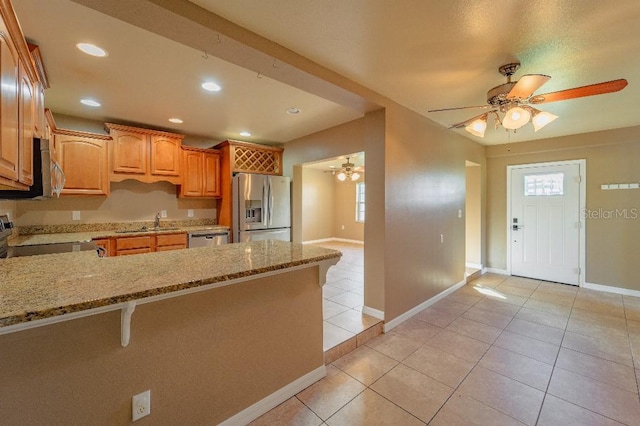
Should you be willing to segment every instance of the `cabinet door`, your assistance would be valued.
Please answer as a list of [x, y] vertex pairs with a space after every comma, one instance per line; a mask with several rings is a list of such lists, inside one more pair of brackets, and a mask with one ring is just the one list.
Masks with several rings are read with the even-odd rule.
[[221, 195], [220, 176], [220, 157], [219, 153], [204, 152], [204, 165], [203, 178], [204, 182], [203, 191], [203, 196], [210, 197], [218, 197]]
[[152, 175], [171, 176], [180, 176], [181, 149], [180, 151], [181, 141], [179, 140], [163, 136], [151, 135], [151, 167], [150, 172]]
[[17, 182], [19, 177], [19, 147], [18, 114], [19, 82], [18, 77], [18, 56], [7, 34], [4, 25], [0, 20], [0, 133], [0, 176]]
[[76, 195], [109, 195], [108, 167], [107, 163], [108, 155], [106, 141], [97, 139], [64, 135], [55, 135], [58, 160], [65, 174], [66, 182], [61, 194]]
[[111, 242], [112, 240], [108, 238], [105, 238], [101, 239], [95, 239], [91, 241], [98, 247], [102, 247], [105, 251], [105, 257], [107, 257], [111, 255]]
[[33, 134], [34, 118], [33, 114], [34, 110], [34, 88], [32, 83], [25, 71], [22, 62], [20, 62], [19, 69], [20, 84], [19, 101], [19, 137], [20, 141], [19, 160], [19, 182], [29, 186], [33, 185]]
[[188, 197], [201, 197], [203, 193], [203, 153], [198, 151], [185, 150], [183, 151], [184, 163], [184, 167], [182, 179], [181, 196]]
[[139, 133], [115, 131], [112, 135], [113, 137], [113, 146], [112, 157], [113, 167], [112, 169], [114, 173], [141, 174], [146, 174], [148, 169], [148, 135]]

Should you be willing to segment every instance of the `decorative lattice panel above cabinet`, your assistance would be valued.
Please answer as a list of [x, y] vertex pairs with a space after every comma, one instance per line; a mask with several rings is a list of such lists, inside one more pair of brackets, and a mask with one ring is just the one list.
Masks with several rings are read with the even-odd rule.
[[231, 172], [270, 174], [275, 175], [282, 175], [282, 155], [283, 149], [268, 146], [230, 140], [222, 143], [216, 146], [217, 149], [228, 147], [228, 153]]

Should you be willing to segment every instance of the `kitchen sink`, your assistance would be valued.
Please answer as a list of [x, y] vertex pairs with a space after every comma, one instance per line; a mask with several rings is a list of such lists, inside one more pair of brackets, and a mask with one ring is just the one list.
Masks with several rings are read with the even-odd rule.
[[131, 230], [117, 230], [114, 232], [119, 233], [134, 233], [153, 232], [157, 232], [172, 231], [180, 229], [176, 227], [156, 228], [151, 227], [153, 228], [142, 227], [142, 228]]

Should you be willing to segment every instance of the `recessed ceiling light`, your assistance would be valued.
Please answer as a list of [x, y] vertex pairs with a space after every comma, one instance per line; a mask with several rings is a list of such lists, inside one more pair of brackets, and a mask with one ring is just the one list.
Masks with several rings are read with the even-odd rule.
[[183, 122], [183, 120], [178, 118], [169, 118], [168, 121], [174, 123], [178, 124], [182, 124]]
[[247, 131], [242, 131], [241, 133], [240, 131], [240, 136], [247, 137], [251, 136], [251, 133]]
[[75, 46], [83, 52], [89, 55], [99, 57], [104, 57], [108, 56], [108, 53], [103, 49], [95, 45], [88, 43], [79, 43]]
[[301, 111], [299, 108], [295, 107], [289, 107], [291, 108], [287, 108], [286, 112], [288, 113], [286, 114], [295, 115], [301, 113]]
[[90, 99], [82, 99], [80, 102], [85, 105], [87, 106], [94, 107], [100, 107], [101, 105], [100, 103], [94, 100]]
[[202, 84], [202, 88], [208, 91], [212, 92], [216, 92], [221, 90], [221, 87], [217, 84], [213, 82], [206, 82]]

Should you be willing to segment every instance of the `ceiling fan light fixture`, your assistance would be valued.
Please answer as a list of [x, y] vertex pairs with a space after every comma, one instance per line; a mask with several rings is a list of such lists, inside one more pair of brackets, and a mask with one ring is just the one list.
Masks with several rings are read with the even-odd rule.
[[531, 117], [531, 113], [524, 108], [516, 106], [511, 108], [506, 112], [505, 116], [502, 121], [502, 125], [507, 129], [512, 130], [518, 129], [525, 125], [529, 121]]
[[487, 127], [487, 116], [486, 114], [481, 117], [477, 119], [472, 121], [470, 124], [465, 127], [465, 130], [474, 135], [478, 137], [483, 137]]
[[558, 118], [558, 116], [545, 111], [534, 110], [533, 116], [531, 120], [535, 131], [536, 132], [545, 126]]
[[337, 175], [337, 178], [341, 181], [345, 181], [347, 177], [346, 173], [342, 171]]
[[351, 176], [351, 181], [356, 181], [360, 178], [360, 174], [356, 172], [354, 172]]

